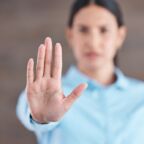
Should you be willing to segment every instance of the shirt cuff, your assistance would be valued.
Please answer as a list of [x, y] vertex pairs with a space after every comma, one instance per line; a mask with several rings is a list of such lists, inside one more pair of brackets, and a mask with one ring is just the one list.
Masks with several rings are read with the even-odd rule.
[[32, 124], [34, 128], [39, 130], [42, 131], [40, 130], [45, 131], [45, 130], [49, 131], [55, 128], [60, 122], [60, 121], [55, 122], [41, 123], [38, 122], [33, 119], [30, 113], [29, 112], [30, 123]]

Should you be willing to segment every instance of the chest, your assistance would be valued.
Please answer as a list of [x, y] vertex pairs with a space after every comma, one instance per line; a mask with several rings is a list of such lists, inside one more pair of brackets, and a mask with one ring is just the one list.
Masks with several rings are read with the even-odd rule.
[[131, 92], [128, 96], [127, 91], [126, 93], [114, 92], [116, 93], [104, 92], [93, 92], [90, 94], [86, 93], [81, 97], [80, 97], [66, 114], [64, 117], [61, 125], [63, 130], [64, 130], [63, 134], [68, 136], [67, 137], [67, 138], [72, 135], [73, 135], [73, 139], [80, 142], [90, 140], [92, 144], [93, 143], [105, 144], [109, 143], [114, 144], [122, 144], [120, 143], [126, 144], [130, 143], [132, 144], [136, 144], [135, 141], [141, 144], [139, 141], [140, 139], [144, 144], [144, 135], [143, 137], [144, 129], [144, 100], [142, 95]]

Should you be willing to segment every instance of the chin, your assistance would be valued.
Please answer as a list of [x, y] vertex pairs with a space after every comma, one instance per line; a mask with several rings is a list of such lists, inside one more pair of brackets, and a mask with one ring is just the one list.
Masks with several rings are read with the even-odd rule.
[[97, 70], [104, 66], [104, 64], [100, 63], [95, 63], [91, 62], [93, 63], [85, 64], [85, 67], [90, 70]]
[[100, 69], [106, 65], [106, 62], [103, 60], [98, 60], [98, 59], [94, 61], [94, 60], [89, 61], [84, 59], [83, 58], [83, 62], [82, 59], [79, 64], [78, 62], [78, 66], [83, 69], [93, 71], [99, 70]]

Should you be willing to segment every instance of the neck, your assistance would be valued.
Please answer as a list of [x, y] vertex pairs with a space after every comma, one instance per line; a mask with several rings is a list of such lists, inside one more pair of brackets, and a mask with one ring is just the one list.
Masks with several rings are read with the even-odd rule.
[[114, 83], [114, 82], [116, 78], [114, 73], [115, 67], [113, 64], [111, 64], [104, 66], [104, 67], [92, 69], [88, 68], [82, 67], [78, 65], [78, 69], [83, 73], [89, 77], [95, 80], [99, 83], [106, 86], [111, 84]]

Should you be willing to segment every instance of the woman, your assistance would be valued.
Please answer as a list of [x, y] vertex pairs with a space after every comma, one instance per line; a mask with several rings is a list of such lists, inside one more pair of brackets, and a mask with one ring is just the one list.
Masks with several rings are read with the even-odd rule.
[[76, 0], [73, 4], [67, 30], [67, 38], [76, 59], [76, 66], [72, 66], [64, 77], [61, 83], [62, 59], [62, 49], [60, 43], [55, 44], [54, 56], [52, 59], [52, 41], [50, 37], [46, 38], [44, 44], [40, 45], [38, 52], [36, 67], [36, 74], [34, 74], [34, 63], [33, 59], [29, 59], [27, 67], [27, 81], [26, 90], [20, 96], [17, 107], [17, 114], [20, 120], [27, 128], [35, 133], [40, 144], [144, 144], [144, 83], [140, 81], [127, 77], [116, 67], [116, 56], [118, 51], [122, 45], [126, 35], [126, 29], [118, 3], [114, 0]]

